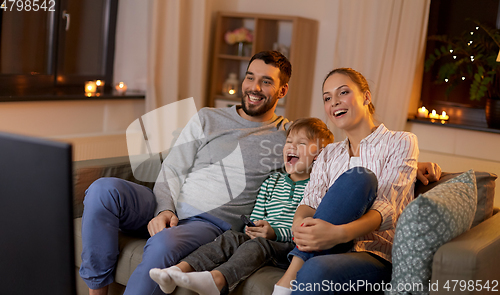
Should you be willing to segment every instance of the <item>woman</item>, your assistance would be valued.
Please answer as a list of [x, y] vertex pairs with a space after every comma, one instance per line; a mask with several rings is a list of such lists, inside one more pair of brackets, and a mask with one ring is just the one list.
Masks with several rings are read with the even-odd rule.
[[391, 248], [397, 219], [407, 204], [412, 200], [417, 171], [418, 148], [416, 135], [410, 133], [389, 131], [383, 124], [376, 126], [373, 117], [374, 111], [371, 94], [366, 80], [360, 73], [348, 68], [340, 68], [334, 70], [327, 75], [323, 84], [324, 107], [330, 121], [343, 130], [347, 136], [345, 141], [328, 145], [319, 156], [311, 174], [311, 179], [305, 190], [303, 199], [295, 214], [292, 230], [296, 247], [290, 254], [293, 258], [287, 271], [275, 287], [274, 294], [315, 294], [327, 291], [332, 294], [356, 291], [371, 291], [366, 286], [379, 287], [390, 281], [392, 267], [391, 262]]

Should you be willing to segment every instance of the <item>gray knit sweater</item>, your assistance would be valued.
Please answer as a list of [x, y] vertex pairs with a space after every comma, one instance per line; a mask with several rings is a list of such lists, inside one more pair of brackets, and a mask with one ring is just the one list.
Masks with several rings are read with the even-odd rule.
[[252, 122], [242, 118], [237, 112], [236, 106], [221, 109], [203, 108], [194, 116], [183, 130], [175, 144], [164, 161], [154, 188], [154, 193], [157, 200], [157, 213], [166, 210], [175, 211], [180, 220], [206, 212], [231, 224], [234, 230], [241, 230], [243, 225], [240, 219], [241, 214], [250, 214], [255, 203], [256, 198], [260, 186], [270, 173], [283, 167], [282, 149], [285, 142], [285, 125], [288, 121], [280, 116], [275, 116], [268, 122]]

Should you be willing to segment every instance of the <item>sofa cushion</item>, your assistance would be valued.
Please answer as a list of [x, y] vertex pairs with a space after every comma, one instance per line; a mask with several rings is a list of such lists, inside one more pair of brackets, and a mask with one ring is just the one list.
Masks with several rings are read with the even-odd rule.
[[475, 172], [471, 170], [436, 186], [420, 196], [409, 204], [402, 213], [397, 224], [392, 253], [393, 257], [392, 285], [393, 289], [389, 294], [408, 294], [408, 292], [398, 292], [398, 286], [417, 285], [421, 284], [424, 289], [422, 294], [429, 294], [428, 283], [431, 277], [433, 255], [440, 246], [469, 229], [472, 223], [477, 203], [477, 194]]
[[[494, 205], [495, 181], [498, 175], [486, 172], [476, 172], [475, 173], [477, 188], [477, 208], [473, 222], [472, 227], [474, 227], [483, 221], [491, 217], [493, 213]], [[428, 185], [424, 185], [418, 180], [415, 187], [415, 195], [416, 197], [445, 182], [459, 175], [463, 174], [463, 172], [451, 173], [443, 172], [443, 173], [439, 181], [430, 183]]]

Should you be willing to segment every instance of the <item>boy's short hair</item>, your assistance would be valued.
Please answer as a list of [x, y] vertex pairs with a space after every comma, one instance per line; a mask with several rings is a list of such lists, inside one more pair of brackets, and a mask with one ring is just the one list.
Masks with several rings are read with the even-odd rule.
[[287, 131], [287, 138], [291, 132], [297, 132], [301, 130], [304, 130], [308, 139], [313, 140], [317, 140], [322, 148], [326, 146], [334, 141], [334, 136], [330, 130], [329, 130], [327, 125], [321, 120], [317, 118], [311, 118], [303, 118], [295, 120], [290, 126]]

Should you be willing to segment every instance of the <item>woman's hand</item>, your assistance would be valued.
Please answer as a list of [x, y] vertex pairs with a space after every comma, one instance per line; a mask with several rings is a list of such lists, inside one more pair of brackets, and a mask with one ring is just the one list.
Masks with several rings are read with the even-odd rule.
[[253, 239], [257, 237], [262, 237], [270, 240], [274, 240], [276, 239], [276, 235], [273, 228], [270, 225], [267, 221], [260, 220], [256, 220], [255, 222], [254, 220], [255, 227], [248, 227], [248, 225], [245, 229], [245, 233], [251, 237]]
[[337, 226], [322, 220], [309, 217], [303, 219], [301, 226], [296, 227], [293, 232], [294, 236], [294, 241], [299, 250], [307, 252], [329, 249], [338, 244], [346, 242], [345, 238], [346, 234], [343, 226]]

